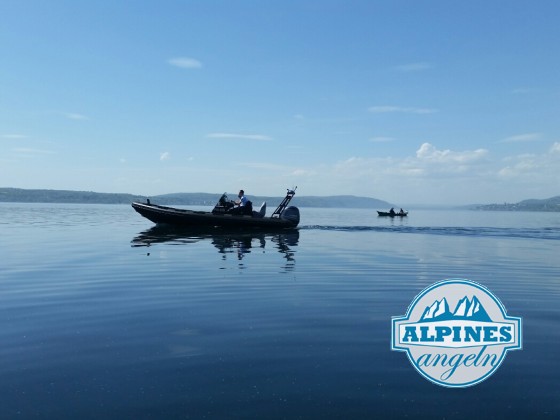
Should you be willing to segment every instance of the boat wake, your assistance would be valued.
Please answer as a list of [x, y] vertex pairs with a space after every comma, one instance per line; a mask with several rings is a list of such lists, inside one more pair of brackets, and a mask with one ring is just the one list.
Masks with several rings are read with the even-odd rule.
[[560, 228], [504, 228], [482, 227], [423, 227], [401, 226], [345, 226], [323, 225], [305, 225], [299, 227], [299, 230], [318, 230], [348, 232], [374, 232], [420, 234], [454, 236], [489, 237], [539, 239], [556, 240], [560, 240]]

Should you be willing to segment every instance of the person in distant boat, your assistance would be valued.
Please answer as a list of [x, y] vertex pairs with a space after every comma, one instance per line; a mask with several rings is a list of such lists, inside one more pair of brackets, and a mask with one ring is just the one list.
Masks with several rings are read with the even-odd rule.
[[392, 207], [389, 212], [391, 216], [392, 215], [395, 215], [396, 214], [393, 207]]
[[403, 209], [401, 207], [399, 213], [401, 215], [403, 215], [405, 213]]
[[252, 202], [250, 201], [245, 197], [244, 190], [240, 190], [238, 194], [238, 199], [234, 201], [235, 206], [231, 211], [232, 214], [246, 214], [251, 215], [252, 213]]

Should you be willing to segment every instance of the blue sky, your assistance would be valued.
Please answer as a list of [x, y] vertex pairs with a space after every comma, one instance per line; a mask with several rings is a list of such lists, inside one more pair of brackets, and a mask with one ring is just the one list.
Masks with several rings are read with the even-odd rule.
[[528, 198], [546, 198], [560, 194], [560, 1], [292, 1], [44, 1], [4, 0], [0, 4], [0, 187], [67, 189], [152, 195], [176, 192], [235, 192], [241, 187], [250, 195], [282, 195], [286, 188], [298, 185], [299, 195], [330, 195], [349, 194], [379, 198], [398, 204], [422, 203], [447, 204], [513, 202]]

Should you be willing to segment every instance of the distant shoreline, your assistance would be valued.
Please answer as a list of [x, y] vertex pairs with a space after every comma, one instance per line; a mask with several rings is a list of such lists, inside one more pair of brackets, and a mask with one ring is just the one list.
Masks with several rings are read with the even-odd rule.
[[[0, 188], [0, 203], [51, 203], [74, 204], [129, 204], [135, 201], [145, 201], [147, 197], [153, 202], [164, 205], [190, 205], [213, 206], [217, 201], [222, 193], [178, 193], [150, 196], [144, 196], [125, 193], [103, 193], [87, 191], [36, 189]], [[346, 195], [342, 196], [295, 196], [294, 201], [299, 207], [334, 208], [354, 208], [385, 209], [402, 206], [374, 198]], [[484, 205], [478, 204], [459, 206], [418, 205], [417, 208], [428, 209], [442, 208], [453, 209], [465, 209], [483, 211], [517, 211], [560, 212], [560, 195], [551, 198], [539, 200], [535, 199], [530, 199], [515, 203], [491, 204]], [[270, 205], [275, 205], [281, 201], [282, 197], [249, 196], [254, 203], [265, 201]]]
[[[0, 188], [0, 202], [25, 203], [55, 203], [78, 204], [129, 204], [135, 201], [145, 201], [148, 197], [152, 202], [164, 205], [192, 205], [211, 206], [215, 205], [222, 193], [178, 193], [150, 196], [143, 196], [124, 193], [102, 193], [87, 191], [55, 190], [35, 189]], [[326, 197], [312, 196], [297, 196], [294, 200], [298, 206], [305, 207], [340, 208], [388, 208], [396, 206], [385, 201], [367, 197], [347, 196], [330, 196]], [[265, 200], [269, 205], [279, 204], [283, 197], [270, 197], [247, 195], [256, 205]], [[232, 193], [230, 199], [236, 198]]]

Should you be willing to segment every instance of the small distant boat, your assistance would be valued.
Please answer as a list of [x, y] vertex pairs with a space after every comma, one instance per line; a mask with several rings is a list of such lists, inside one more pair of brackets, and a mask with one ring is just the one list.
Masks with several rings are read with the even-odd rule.
[[133, 202], [132, 206], [139, 214], [157, 224], [191, 227], [208, 227], [277, 229], [296, 228], [300, 220], [299, 208], [292, 206], [288, 207], [288, 204], [295, 194], [295, 190], [289, 189], [284, 199], [270, 217], [265, 217], [266, 203], [262, 205], [258, 211], [252, 211], [248, 214], [241, 214], [231, 211], [234, 206], [225, 193], [221, 197], [212, 211], [197, 211], [170, 207], [152, 204], [148, 199], [146, 203]]
[[378, 216], [385, 217], [405, 217], [408, 215], [408, 211], [398, 212], [391, 212], [377, 211], [378, 215]]

